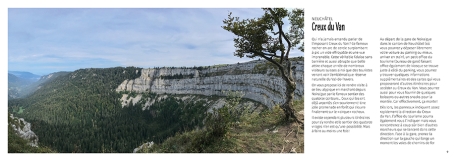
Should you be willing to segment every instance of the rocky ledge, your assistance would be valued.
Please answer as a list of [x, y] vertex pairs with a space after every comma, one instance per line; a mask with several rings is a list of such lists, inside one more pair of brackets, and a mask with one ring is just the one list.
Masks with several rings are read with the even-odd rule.
[[34, 147], [38, 147], [38, 137], [31, 129], [31, 124], [27, 122], [22, 118], [17, 118], [10, 114], [10, 118], [12, 119], [12, 123], [8, 124], [11, 125], [15, 132], [17, 134], [22, 138], [29, 141], [30, 143], [28, 144]]

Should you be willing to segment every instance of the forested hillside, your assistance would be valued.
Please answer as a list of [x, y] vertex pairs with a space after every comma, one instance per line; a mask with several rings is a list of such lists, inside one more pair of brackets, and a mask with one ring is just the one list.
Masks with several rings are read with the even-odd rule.
[[[131, 104], [126, 107], [122, 107], [119, 101], [121, 95], [114, 90], [123, 80], [137, 78], [140, 74], [140, 69], [132, 67], [119, 67], [103, 69], [81, 69], [55, 79], [45, 84], [35, 93], [24, 99], [9, 100], [9, 111], [19, 117], [23, 117], [32, 124], [32, 128], [40, 139], [40, 144], [49, 146], [59, 152], [132, 152], [132, 149], [147, 141], [159, 142], [179, 131], [202, 124], [203, 115], [207, 110], [206, 100], [186, 102], [170, 96], [151, 106], [149, 110], [142, 111], [141, 103]], [[153, 98], [157, 95], [151, 93], [143, 96], [145, 98]]]
[[8, 73], [8, 99], [10, 99], [19, 97], [20, 87], [23, 83], [23, 80], [22, 80], [18, 77], [12, 74]]
[[[53, 80], [58, 77], [63, 76], [71, 72], [60, 71], [62, 72], [57, 72], [49, 74], [50, 75], [41, 76], [41, 78], [36, 78], [37, 75], [33, 76], [32, 77], [33, 74], [26, 72], [12, 72], [15, 73], [23, 73], [21, 78], [13, 74], [8, 73], [8, 99], [21, 98], [23, 98], [33, 93], [37, 90], [41, 88], [42, 85]], [[24, 74], [27, 73], [29, 74]]]
[[36, 82], [40, 77], [40, 76], [33, 74], [29, 72], [15, 71], [8, 71], [8, 99], [18, 98], [21, 97], [29, 91], [27, 88], [32, 84]]
[[[272, 101], [265, 93], [276, 93], [276, 90], [284, 90], [278, 85], [281, 81], [274, 81], [275, 74], [271, 74], [274, 69], [268, 68], [266, 63], [256, 61], [243, 64], [225, 65], [226, 70], [225, 79], [218, 74], [192, 78], [197, 84], [187, 83], [189, 77], [171, 77], [174, 83], [168, 83], [170, 76], [182, 75], [177, 72], [173, 74], [157, 76], [152, 83], [148, 77], [139, 78], [142, 74], [143, 69], [134, 67], [98, 68], [81, 69], [70, 73], [66, 72], [51, 74], [41, 78], [42, 83], [36, 86], [36, 91], [24, 98], [8, 100], [8, 111], [17, 117], [22, 118], [31, 123], [32, 129], [39, 138], [39, 145], [50, 147], [52, 151], [68, 153], [92, 153], [117, 152], [130, 153], [136, 148], [147, 142], [154, 142], [157, 146], [169, 139], [165, 146], [171, 145], [169, 138], [179, 135], [186, 135], [190, 133], [198, 133], [199, 137], [196, 143], [200, 140], [211, 139], [211, 144], [217, 146], [219, 140], [230, 134], [219, 136], [215, 139], [206, 137], [207, 125], [217, 128], [210, 132], [217, 133], [219, 124], [205, 121], [214, 117], [213, 111], [224, 107], [229, 102], [224, 95], [205, 95], [190, 89], [191, 85], [202, 84], [206, 85], [215, 84], [210, 89], [219, 89], [221, 93], [235, 89], [248, 95], [258, 91], [262, 91], [259, 97], [267, 101]], [[244, 96], [235, 107], [249, 108], [249, 113], [261, 113], [271, 107], [261, 102], [254, 102], [251, 98]], [[283, 126], [280, 118], [273, 118], [266, 126], [261, 117], [256, 117], [254, 121], [238, 121], [234, 124], [251, 123], [257, 132], [276, 126]], [[276, 147], [265, 150], [238, 149], [234, 150], [218, 149], [214, 150], [201, 145], [201, 149], [187, 151], [192, 152], [278, 152]], [[258, 85], [247, 86], [241, 79], [246, 77], [253, 78], [260, 78], [268, 83], [269, 90], [258, 89]], [[238, 128], [234, 130], [225, 128], [225, 131], [247, 135], [259, 133], [251, 133], [251, 128]], [[302, 73], [296, 73], [301, 87], [297, 89], [297, 100], [302, 99], [303, 91], [303, 82], [301, 78]], [[147, 85], [160, 86], [170, 92], [159, 93], [151, 89], [147, 89]], [[267, 141], [273, 140], [282, 143], [279, 136], [272, 134], [265, 134]], [[132, 89], [126, 90], [118, 90], [119, 86], [126, 81]], [[174, 68], [160, 68], [156, 71], [174, 71]], [[296, 138], [296, 143], [287, 143], [300, 146], [302, 139]], [[214, 72], [221, 73], [220, 68], [210, 66]], [[241, 141], [255, 141], [255, 139], [247, 140], [240, 137], [235, 138]], [[182, 152], [184, 151], [171, 149], [163, 152]], [[253, 67], [253, 71], [233, 72], [237, 70], [248, 70]], [[303, 63], [296, 63], [299, 69], [303, 69]], [[183, 93], [175, 93], [171, 92], [173, 88]], [[162, 152], [161, 148], [152, 152]], [[283, 112], [275, 112], [280, 116]], [[288, 135], [291, 129], [286, 129]], [[297, 137], [302, 133], [296, 132]], [[197, 69], [191, 73], [201, 71]], [[142, 90], [136, 89], [146, 86]], [[236, 145], [242, 148], [243, 144]], [[256, 73], [263, 70], [267, 72]], [[297, 109], [302, 110], [298, 104]], [[248, 113], [246, 117], [252, 117]], [[214, 92], [206, 87], [208, 91]]]

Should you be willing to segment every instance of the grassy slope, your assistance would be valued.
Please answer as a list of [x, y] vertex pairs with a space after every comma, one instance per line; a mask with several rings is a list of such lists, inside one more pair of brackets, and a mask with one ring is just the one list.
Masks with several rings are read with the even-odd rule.
[[[280, 108], [274, 107], [272, 110], [259, 113], [259, 112], [243, 115], [240, 121], [230, 128], [228, 132], [225, 136], [213, 141], [207, 140], [205, 130], [194, 130], [190, 132], [181, 133], [169, 138], [161, 144], [157, 144], [150, 148], [141, 150], [140, 152], [199, 152], [222, 153], [283, 153], [290, 152], [294, 147], [296, 152], [300, 153], [304, 153], [304, 132], [302, 127], [295, 123], [287, 123], [283, 122], [284, 114]], [[302, 111], [304, 107], [303, 100], [293, 102], [297, 112]], [[303, 114], [301, 114], [297, 117], [303, 118]]]

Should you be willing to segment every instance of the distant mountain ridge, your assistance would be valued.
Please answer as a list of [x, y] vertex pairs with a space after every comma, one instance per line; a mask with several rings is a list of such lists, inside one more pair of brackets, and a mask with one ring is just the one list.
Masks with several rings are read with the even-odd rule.
[[19, 71], [8, 71], [8, 98], [22, 98], [34, 92], [40, 88], [42, 84], [43, 84], [56, 78], [56, 77], [68, 74], [69, 72], [64, 72], [64, 71], [52, 73], [47, 75], [41, 76], [29, 72]]
[[14, 75], [19, 78], [26, 80], [28, 80], [32, 82], [38, 81], [41, 77], [40, 75], [37, 75], [30, 72], [22, 71], [8, 71], [8, 73]]
[[20, 86], [23, 86], [23, 82], [24, 83], [22, 79], [12, 74], [8, 73], [8, 98], [18, 98], [20, 90], [19, 91]]

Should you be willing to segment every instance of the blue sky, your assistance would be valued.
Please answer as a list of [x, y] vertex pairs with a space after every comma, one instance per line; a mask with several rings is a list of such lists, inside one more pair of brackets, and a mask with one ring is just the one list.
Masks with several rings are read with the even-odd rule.
[[[158, 66], [204, 66], [218, 64], [225, 64], [249, 61], [253, 59], [234, 57], [233, 53], [235, 49], [233, 45], [234, 34], [222, 29], [223, 21], [230, 11], [241, 18], [247, 18], [260, 17], [264, 12], [260, 9], [225, 9], [221, 8], [215, 9], [165, 9], [161, 8], [149, 9], [77, 9], [73, 8], [67, 9], [38, 9], [28, 8], [24, 9], [10, 8], [8, 12], [8, 70], [21, 71], [27, 71], [41, 75], [59, 71], [72, 71], [82, 68], [103, 68], [121, 66], [151, 67]], [[302, 52], [294, 50], [290, 56], [303, 56]]]

